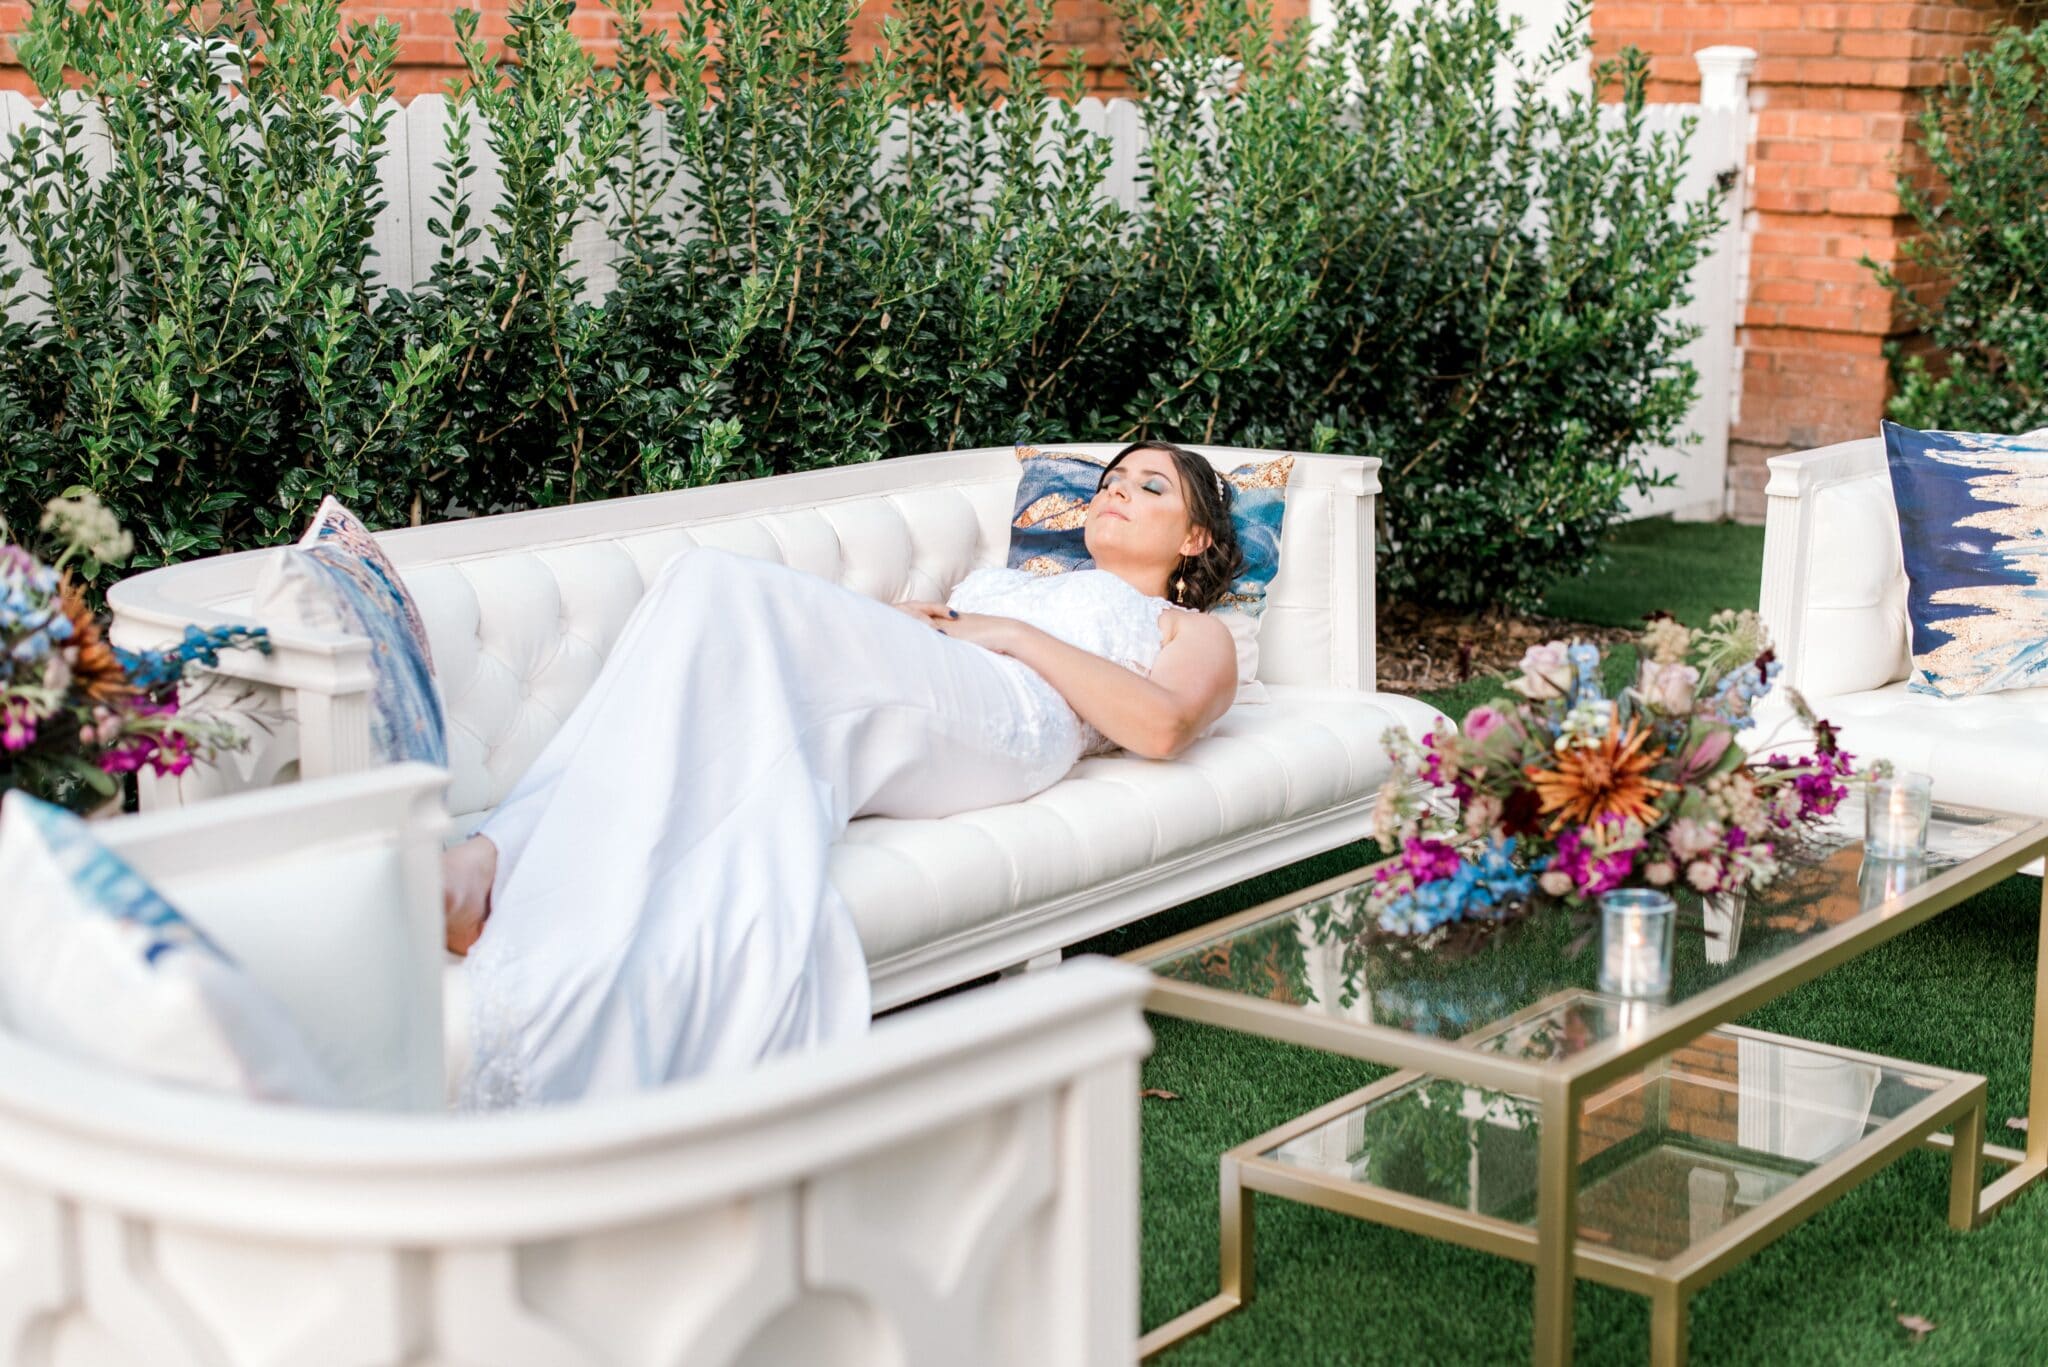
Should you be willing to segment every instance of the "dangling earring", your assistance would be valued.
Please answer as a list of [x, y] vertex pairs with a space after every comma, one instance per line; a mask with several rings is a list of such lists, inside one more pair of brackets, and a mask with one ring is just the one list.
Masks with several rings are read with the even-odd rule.
[[1175, 602], [1184, 606], [1186, 597], [1187, 585], [1185, 577], [1186, 559], [1183, 557], [1181, 564], [1181, 573], [1175, 584]]

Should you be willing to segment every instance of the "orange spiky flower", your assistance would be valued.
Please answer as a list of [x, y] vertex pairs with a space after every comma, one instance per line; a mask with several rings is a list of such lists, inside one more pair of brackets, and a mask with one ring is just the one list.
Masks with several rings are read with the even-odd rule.
[[73, 628], [73, 636], [67, 647], [74, 683], [88, 697], [97, 702], [111, 702], [134, 692], [112, 646], [106, 640], [85, 598], [83, 588], [72, 579], [67, 572], [60, 586], [59, 606]]
[[1586, 824], [1609, 816], [1652, 824], [1658, 816], [1652, 803], [1658, 794], [1672, 790], [1675, 785], [1649, 777], [1649, 772], [1663, 756], [1662, 747], [1651, 743], [1651, 732], [1633, 719], [1624, 731], [1612, 730], [1595, 743], [1571, 746], [1560, 754], [1553, 769], [1530, 766], [1524, 771], [1540, 797], [1542, 815], [1554, 815], [1549, 828], [1554, 833], [1568, 824]]

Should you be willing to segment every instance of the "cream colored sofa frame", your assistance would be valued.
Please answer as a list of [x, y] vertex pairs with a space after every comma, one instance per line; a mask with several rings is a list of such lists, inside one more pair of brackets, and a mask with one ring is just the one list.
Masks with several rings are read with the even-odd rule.
[[[1429, 726], [1437, 714], [1419, 702], [1373, 692], [1376, 460], [1304, 455], [1290, 484], [1280, 567], [1261, 628], [1260, 678], [1274, 700], [1265, 710], [1241, 706], [1170, 771], [1125, 756], [1092, 760], [1032, 803], [930, 823], [860, 823], [834, 854], [834, 877], [863, 927], [879, 1010], [994, 972], [1056, 961], [1062, 946], [1360, 837], [1385, 762], [1377, 738], [1388, 725]], [[458, 828], [473, 825], [499, 799], [588, 686], [630, 604], [669, 556], [694, 543], [775, 558], [886, 600], [942, 597], [971, 569], [1003, 561], [1018, 469], [1012, 447], [937, 454], [627, 499], [478, 518], [385, 533], [379, 539], [420, 599], [450, 702], [452, 809]], [[249, 691], [248, 708], [269, 718], [247, 753], [208, 774], [145, 787], [148, 809], [287, 779], [348, 772], [368, 763], [368, 642], [265, 622], [274, 652], [224, 655], [221, 669]], [[193, 561], [132, 577], [112, 589], [116, 641], [135, 647], [173, 641], [187, 625], [250, 622], [249, 597], [264, 551]], [[1276, 453], [1202, 448], [1224, 468]], [[510, 617], [503, 603], [540, 604]], [[1110, 833], [1130, 837], [1105, 855]], [[1115, 446], [1068, 447], [1107, 455]]]

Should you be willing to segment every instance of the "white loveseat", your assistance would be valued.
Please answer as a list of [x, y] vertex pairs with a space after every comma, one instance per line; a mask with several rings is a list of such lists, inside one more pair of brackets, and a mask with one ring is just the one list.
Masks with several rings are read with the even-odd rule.
[[[611, 1367], [960, 1367], [1109, 1367], [1130, 1362], [1137, 1331], [1137, 1064], [1150, 1043], [1139, 1014], [1145, 976], [1101, 961], [1079, 961], [884, 1020], [868, 1036], [748, 1072], [604, 1103], [510, 1116], [467, 1117], [268, 1106], [156, 1084], [42, 1051], [0, 1029], [0, 1363], [81, 1367], [402, 1367]], [[356, 1103], [438, 1102], [439, 1042], [432, 946], [439, 918], [440, 771], [398, 766], [102, 824], [103, 837], [278, 994]]]
[[[1085, 760], [1066, 780], [1027, 802], [931, 821], [861, 820], [833, 854], [833, 880], [851, 905], [869, 960], [879, 1010], [991, 973], [1054, 959], [1065, 945], [1362, 836], [1366, 811], [1389, 765], [1379, 738], [1390, 725], [1427, 728], [1438, 715], [1423, 703], [1374, 691], [1374, 536], [1378, 462], [1354, 457], [1302, 456], [1289, 486], [1279, 569], [1260, 630], [1259, 675], [1270, 701], [1237, 707], [1181, 759], [1164, 764], [1118, 755]], [[386, 533], [379, 538], [421, 603], [450, 720], [451, 805], [458, 827], [472, 827], [508, 790], [589, 687], [624, 621], [659, 568], [679, 550], [701, 544], [782, 561], [885, 600], [940, 599], [972, 569], [1003, 562], [1018, 471], [1012, 447], [944, 453], [622, 500], [479, 518]], [[367, 763], [367, 642], [270, 625], [276, 653], [223, 657], [273, 719], [246, 755], [205, 777], [148, 786], [146, 808], [293, 777], [350, 771]], [[116, 642], [132, 647], [173, 639], [188, 624], [246, 623], [262, 551], [189, 562], [128, 578], [112, 590]], [[1224, 468], [1275, 452], [1204, 448]]]
[[[1901, 768], [1930, 774], [1938, 800], [2048, 817], [2048, 688], [1951, 699], [1913, 693], [1903, 555], [1883, 439], [1874, 437], [1771, 459], [1761, 609], [1783, 664], [1781, 683], [1801, 690], [1815, 710], [1839, 729], [1844, 746], [1861, 759], [1889, 759]], [[1765, 700], [1763, 733], [1783, 749], [1798, 753], [1805, 733], [1791, 722], [1779, 690]]]

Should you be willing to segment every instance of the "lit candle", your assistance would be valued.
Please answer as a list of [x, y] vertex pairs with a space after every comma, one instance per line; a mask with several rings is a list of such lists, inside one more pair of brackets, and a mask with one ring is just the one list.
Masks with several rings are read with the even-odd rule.
[[1602, 951], [1599, 985], [1603, 992], [1630, 998], [1662, 997], [1670, 990], [1675, 903], [1667, 893], [1651, 889], [1623, 889], [1604, 894], [1600, 900], [1602, 920]]
[[1919, 859], [1926, 855], [1928, 829], [1931, 816], [1931, 778], [1925, 774], [1908, 773], [1873, 781], [1865, 811], [1866, 819], [1865, 848], [1870, 856], [1882, 860]]

